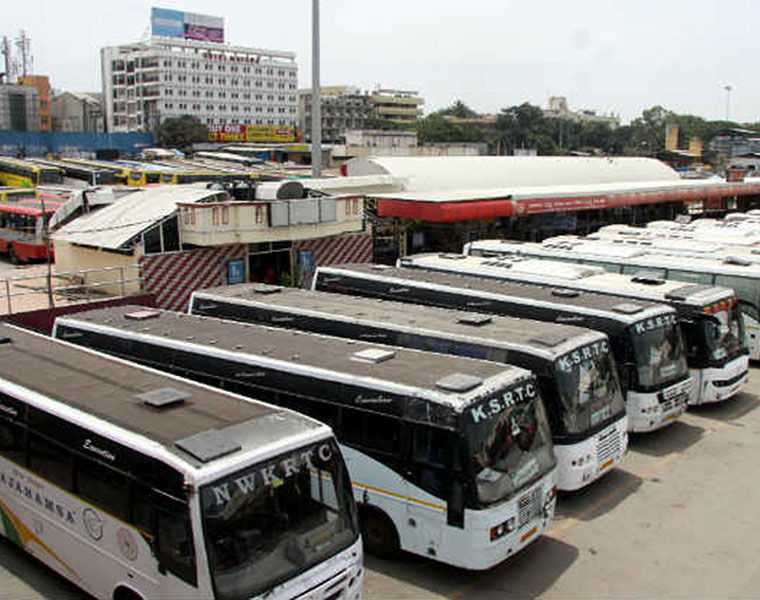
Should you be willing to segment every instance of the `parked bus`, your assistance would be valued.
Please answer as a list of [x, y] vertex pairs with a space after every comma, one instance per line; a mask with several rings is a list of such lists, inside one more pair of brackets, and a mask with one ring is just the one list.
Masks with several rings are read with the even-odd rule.
[[41, 159], [35, 158], [30, 161], [37, 164], [61, 169], [66, 177], [83, 181], [92, 186], [101, 185], [111, 185], [119, 183], [115, 171], [104, 167], [78, 163], [68, 162], [61, 160]]
[[318, 598], [359, 598], [362, 584], [362, 550], [350, 480], [331, 429], [295, 412], [201, 385], [6, 325], [0, 325], [0, 508], [2, 534], [95, 597], [134, 600], [153, 598]]
[[0, 253], [7, 254], [11, 262], [15, 264], [37, 260], [45, 260], [50, 252], [51, 259], [53, 255], [52, 243], [48, 238], [48, 223], [60, 204], [55, 202], [45, 201], [20, 201], [16, 202], [0, 203]]
[[0, 187], [0, 202], [4, 203], [7, 202], [15, 202], [24, 199], [33, 199], [37, 197], [34, 189], [13, 187]]
[[31, 188], [46, 184], [59, 184], [63, 182], [63, 171], [55, 167], [36, 165], [28, 161], [7, 157], [0, 157], [0, 185], [14, 187]]
[[751, 360], [760, 360], [760, 265], [739, 256], [729, 256], [716, 258], [668, 255], [658, 251], [648, 251], [642, 248], [600, 241], [582, 239], [570, 240], [566, 239], [554, 240], [550, 238], [539, 244], [506, 240], [481, 240], [465, 245], [465, 253], [480, 256], [518, 255], [552, 259], [581, 264], [599, 266], [610, 272], [634, 275], [646, 271], [647, 276], [696, 284], [721, 286], [733, 289], [739, 301]]
[[486, 569], [501, 562], [536, 539], [548, 526], [555, 507], [555, 461], [551, 435], [535, 377], [524, 369], [491, 362], [390, 347], [183, 314], [156, 311], [150, 322], [132, 322], [124, 316], [134, 309], [120, 307], [77, 314], [56, 320], [55, 335], [73, 342], [240, 393], [247, 394], [302, 412], [332, 426], [341, 444], [353, 485], [365, 550], [383, 556], [393, 556], [399, 548], [466, 569]]
[[469, 313], [456, 313], [450, 310], [289, 288], [253, 283], [195, 291], [190, 302], [190, 313], [245, 322], [262, 324], [442, 353], [484, 359], [523, 367], [536, 373], [551, 428], [557, 462], [557, 487], [565, 491], [576, 490], [589, 484], [608, 472], [621, 460], [627, 449], [626, 418], [625, 407], [607, 335], [588, 329], [529, 320]]
[[609, 337], [626, 403], [629, 431], [644, 432], [656, 430], [674, 421], [685, 411], [692, 385], [686, 362], [684, 345], [674, 309], [661, 304], [646, 302], [621, 302], [620, 298], [571, 290], [528, 285], [378, 265], [353, 264], [318, 268], [313, 279], [313, 289], [471, 311], [577, 325], [604, 332]]
[[634, 275], [610, 273], [599, 267], [583, 265], [569, 265], [565, 262], [521, 257], [504, 257], [488, 258], [455, 254], [419, 254], [398, 259], [401, 267], [453, 273], [521, 283], [580, 290], [642, 301], [659, 302], [673, 307], [677, 313], [686, 344], [686, 356], [693, 383], [689, 404], [696, 405], [721, 401], [732, 397], [746, 385], [749, 375], [749, 354], [739, 304], [733, 289], [707, 285], [694, 285], [650, 276], [645, 272]]
[[220, 182], [224, 183], [228, 182], [243, 181], [247, 182], [258, 179], [259, 175], [254, 173], [236, 172], [200, 171], [183, 171], [172, 173], [162, 173], [160, 179], [161, 183], [170, 184], [186, 184], [200, 182]]
[[108, 161], [62, 157], [60, 161], [67, 165], [78, 166], [98, 170], [103, 169], [112, 172], [115, 179], [115, 183], [126, 185], [131, 169], [124, 165]]

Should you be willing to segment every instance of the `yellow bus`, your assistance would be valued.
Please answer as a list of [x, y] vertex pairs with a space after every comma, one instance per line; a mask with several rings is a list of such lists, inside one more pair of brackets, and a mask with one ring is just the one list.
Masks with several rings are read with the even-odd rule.
[[42, 184], [59, 184], [63, 183], [63, 171], [56, 167], [37, 165], [24, 160], [7, 157], [0, 157], [0, 185], [5, 186], [19, 188], [31, 188], [36, 187]]

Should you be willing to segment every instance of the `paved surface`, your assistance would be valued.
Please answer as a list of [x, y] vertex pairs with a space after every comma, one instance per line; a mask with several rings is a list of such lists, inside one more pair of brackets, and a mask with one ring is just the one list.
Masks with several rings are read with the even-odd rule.
[[[689, 410], [681, 419], [663, 431], [632, 437], [631, 449], [620, 466], [588, 489], [560, 497], [555, 521], [546, 535], [520, 554], [488, 572], [474, 573], [451, 568], [411, 554], [393, 562], [366, 557], [365, 598], [451, 598], [474, 599], [531, 598], [611, 598], [674, 597], [691, 598], [760, 597], [760, 535], [760, 484], [756, 483], [760, 467], [760, 366], [754, 366], [746, 392], [724, 403]], [[7, 542], [0, 539], [0, 597], [73, 599], [87, 596]]]

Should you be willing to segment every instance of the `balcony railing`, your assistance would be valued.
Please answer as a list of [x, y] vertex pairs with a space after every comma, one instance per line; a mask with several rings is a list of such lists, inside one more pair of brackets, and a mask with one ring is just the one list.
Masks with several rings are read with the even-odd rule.
[[234, 201], [218, 203], [178, 203], [180, 214], [179, 224], [182, 243], [209, 246], [232, 243], [256, 243], [260, 242], [310, 239], [363, 230], [364, 198], [355, 196], [332, 196], [289, 200], [275, 200], [248, 202]]

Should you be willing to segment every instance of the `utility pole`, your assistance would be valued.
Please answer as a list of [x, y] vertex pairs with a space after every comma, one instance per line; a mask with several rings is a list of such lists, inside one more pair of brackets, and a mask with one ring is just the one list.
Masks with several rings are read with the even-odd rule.
[[319, 34], [320, 30], [319, 19], [319, 0], [312, 0], [312, 82], [311, 105], [312, 112], [311, 139], [312, 178], [320, 178], [322, 173], [322, 158], [321, 147], [322, 143], [321, 110], [320, 65], [320, 43]]

